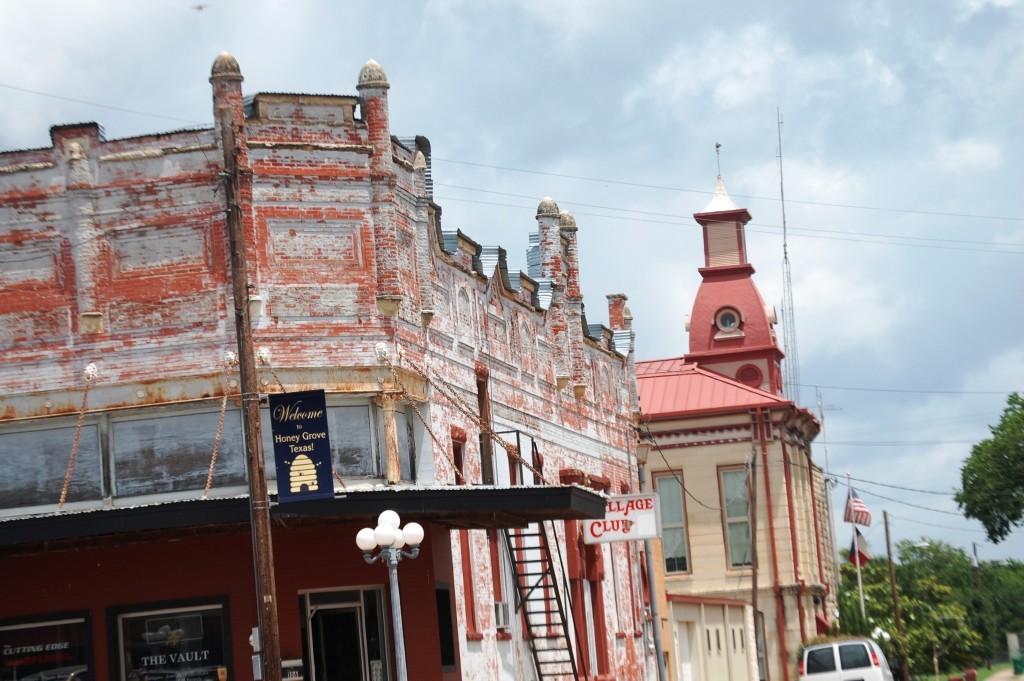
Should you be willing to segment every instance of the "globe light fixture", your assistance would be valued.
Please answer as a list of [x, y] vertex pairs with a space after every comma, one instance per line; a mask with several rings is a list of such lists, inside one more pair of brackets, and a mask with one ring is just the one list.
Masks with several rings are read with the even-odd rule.
[[362, 528], [356, 535], [356, 545], [363, 553], [365, 561], [369, 564], [381, 562], [387, 565], [389, 573], [392, 618], [395, 643], [396, 675], [399, 681], [408, 681], [400, 598], [397, 574], [398, 563], [404, 558], [415, 559], [419, 553], [419, 547], [425, 536], [424, 529], [419, 523], [411, 522], [400, 528], [400, 517], [395, 511], [385, 510], [378, 516], [378, 525], [374, 528]]

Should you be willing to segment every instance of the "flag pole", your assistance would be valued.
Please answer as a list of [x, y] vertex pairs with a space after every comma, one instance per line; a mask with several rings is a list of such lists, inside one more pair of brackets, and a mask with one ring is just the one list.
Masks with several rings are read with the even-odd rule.
[[[866, 613], [862, 580], [861, 564], [859, 543], [857, 540], [857, 530], [856, 523], [852, 523], [853, 533], [850, 558], [854, 560], [856, 568], [860, 609], [863, 618], [866, 622]], [[852, 494], [852, 483], [850, 473], [847, 473], [848, 481], [848, 505]]]
[[864, 594], [862, 580], [861, 563], [859, 546], [859, 542], [857, 542], [857, 529], [855, 524], [854, 526], [854, 541], [855, 559], [857, 575], [860, 608], [862, 616], [866, 621], [866, 616]]

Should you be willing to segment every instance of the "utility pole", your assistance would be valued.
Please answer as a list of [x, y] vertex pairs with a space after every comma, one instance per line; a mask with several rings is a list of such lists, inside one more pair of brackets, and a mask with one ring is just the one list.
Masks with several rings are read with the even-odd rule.
[[[754, 621], [755, 647], [755, 656], [757, 660], [757, 678], [761, 678], [760, 659], [757, 649], [760, 644], [762, 627], [758, 607], [758, 575], [757, 528], [757, 500], [756, 469], [757, 456], [756, 447], [752, 440], [750, 467], [748, 477], [748, 491], [750, 524], [751, 554], [751, 598]], [[764, 652], [767, 660], [767, 651]]]
[[260, 400], [249, 308], [249, 288], [247, 275], [245, 241], [239, 195], [238, 153], [231, 111], [226, 109], [220, 112], [222, 141], [226, 174], [224, 180], [232, 282], [238, 352], [250, 504], [250, 519], [252, 536], [260, 638], [259, 644], [262, 648], [262, 668], [254, 662], [254, 675], [260, 670], [263, 681], [281, 681], [281, 663], [269, 502], [261, 445]]
[[901, 665], [900, 670], [903, 681], [909, 681], [909, 667], [903, 651], [904, 645], [904, 635], [901, 616], [900, 602], [896, 580], [891, 541], [889, 519], [888, 511], [883, 511], [889, 571], [889, 575], [894, 611], [894, 616], [898, 639], [900, 642], [900, 661]]

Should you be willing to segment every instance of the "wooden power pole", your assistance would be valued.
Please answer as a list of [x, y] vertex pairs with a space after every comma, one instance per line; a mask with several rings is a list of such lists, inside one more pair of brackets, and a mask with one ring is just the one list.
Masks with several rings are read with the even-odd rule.
[[227, 109], [220, 112], [222, 138], [226, 175], [224, 179], [233, 297], [235, 315], [250, 503], [250, 518], [253, 546], [260, 640], [253, 647], [261, 647], [262, 665], [254, 663], [254, 675], [260, 670], [263, 681], [281, 681], [281, 662], [269, 501], [264, 464], [261, 448], [260, 399], [249, 307], [249, 290], [247, 274], [245, 241], [239, 195], [239, 173], [236, 141], [231, 112]]
[[883, 511], [888, 561], [889, 575], [894, 611], [894, 617], [900, 648], [901, 678], [905, 681], [909, 681], [909, 669], [904, 650], [904, 635], [901, 616], [900, 602], [896, 580], [891, 541], [888, 511]]

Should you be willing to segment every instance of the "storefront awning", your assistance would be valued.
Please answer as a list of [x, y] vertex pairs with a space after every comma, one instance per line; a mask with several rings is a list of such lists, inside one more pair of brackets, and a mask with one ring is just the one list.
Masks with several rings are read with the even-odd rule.
[[440, 524], [462, 529], [495, 529], [524, 526], [532, 522], [543, 520], [572, 520], [604, 518], [606, 499], [599, 493], [578, 485], [559, 486], [513, 486], [509, 487], [467, 486], [392, 488], [353, 491], [346, 494], [337, 494], [333, 500], [301, 502], [277, 505], [272, 510], [273, 518], [332, 517], [374, 522], [381, 511], [389, 509], [396, 511], [405, 520]]
[[[438, 487], [404, 486], [357, 489], [337, 494], [332, 499], [271, 505], [271, 520], [286, 522], [288, 526], [306, 522], [328, 522], [374, 524], [380, 512], [389, 509], [396, 511], [404, 520], [463, 529], [495, 529], [524, 526], [539, 520], [573, 520], [605, 517], [606, 498], [591, 489], [576, 485], [556, 486], [458, 486]], [[0, 548], [103, 537], [116, 541], [120, 536], [167, 531], [195, 532], [249, 522], [249, 496], [180, 500], [134, 506], [84, 510], [0, 520]]]

